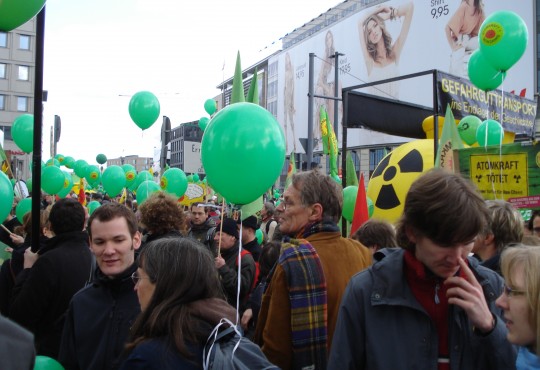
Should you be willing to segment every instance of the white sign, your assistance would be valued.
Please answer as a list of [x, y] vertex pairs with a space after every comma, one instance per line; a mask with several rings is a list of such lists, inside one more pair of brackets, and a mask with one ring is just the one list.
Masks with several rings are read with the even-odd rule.
[[192, 173], [203, 174], [205, 173], [203, 167], [201, 159], [201, 143], [199, 142], [184, 141], [184, 173]]
[[[461, 0], [416, 0], [412, 1], [392, 0], [362, 10], [286, 50], [269, 59], [269, 64], [278, 62], [277, 118], [284, 130], [288, 151], [304, 152], [298, 138], [307, 138], [309, 54], [315, 52], [314, 67], [314, 83], [315, 95], [334, 96], [334, 58], [330, 58], [336, 51], [345, 55], [339, 57], [339, 96], [342, 88], [404, 75], [435, 69], [467, 78], [467, 62], [470, 55], [479, 44], [474, 36], [475, 30], [469, 30], [467, 34], [453, 34], [450, 29], [466, 29], [480, 27], [470, 19], [465, 20], [459, 17], [467, 3]], [[523, 18], [529, 30], [529, 42], [524, 55], [508, 72], [504, 83], [498, 88], [504, 91], [515, 91], [516, 95], [526, 88], [526, 98], [534, 99], [534, 52], [533, 1], [485, 0], [480, 20], [499, 10], [513, 11]], [[432, 106], [432, 75], [372, 87], [359, 91], [430, 107]], [[348, 147], [408, 141], [406, 139], [366, 130], [356, 129], [348, 131]], [[315, 98], [313, 117], [314, 121], [314, 139], [320, 139], [319, 110], [321, 105], [325, 105], [330, 119], [334, 122], [334, 100]], [[387, 42], [387, 55], [379, 55], [376, 49], [367, 47], [370, 35], [376, 36], [384, 32]], [[341, 123], [343, 109], [340, 101], [338, 108], [338, 118]], [[341, 140], [341, 124], [337, 137]], [[462, 23], [461, 28], [455, 26], [457, 21]], [[321, 145], [319, 141], [316, 150], [321, 150]]]

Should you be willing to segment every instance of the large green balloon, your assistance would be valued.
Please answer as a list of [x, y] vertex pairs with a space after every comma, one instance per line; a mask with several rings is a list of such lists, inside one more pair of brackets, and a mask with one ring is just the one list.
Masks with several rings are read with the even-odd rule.
[[136, 181], [136, 187], [134, 188], [138, 188], [144, 181], [153, 181], [153, 176], [149, 171], [145, 170], [143, 170], [137, 174]]
[[251, 203], [267, 191], [280, 175], [283, 168], [285, 157], [285, 142], [283, 132], [273, 115], [259, 105], [244, 102], [230, 105], [218, 112], [213, 118], [211, 123], [206, 129], [201, 146], [201, 158], [210, 185], [228, 201], [238, 205]]
[[23, 218], [25, 214], [31, 211], [32, 205], [32, 199], [30, 198], [25, 198], [20, 201], [19, 202], [16, 207], [16, 216], [19, 221], [19, 222], [23, 223]]
[[45, 4], [45, 0], [26, 0], [22, 1], [18, 0], [2, 0], [0, 3], [0, 30], [6, 32], [12, 31], [25, 23], [34, 17], [42, 9]]
[[96, 162], [99, 164], [103, 164], [107, 162], [107, 157], [103, 154], [98, 154], [96, 157]]
[[62, 164], [67, 168], [69, 169], [73, 169], [75, 164], [75, 160], [74, 158], [70, 156], [66, 156], [65, 158], [64, 156], [64, 160]]
[[8, 177], [0, 170], [0, 223], [4, 221], [10, 213], [12, 208], [14, 197], [13, 187]]
[[217, 109], [216, 102], [214, 99], [207, 99], [204, 104], [204, 108], [206, 112], [210, 115], [214, 114], [215, 113]]
[[503, 83], [507, 73], [500, 71], [491, 66], [480, 50], [476, 50], [471, 56], [468, 63], [468, 74], [471, 81], [475, 86], [484, 91], [494, 90]]
[[89, 215], [92, 215], [95, 210], [102, 205], [97, 201], [92, 201], [87, 204], [87, 208], [89, 212]]
[[489, 119], [484, 121], [478, 126], [477, 133], [477, 140], [480, 147], [495, 145], [501, 145], [504, 135], [504, 131], [500, 123], [495, 120]]
[[[23, 114], [14, 120], [11, 130], [13, 140], [22, 151], [29, 153], [33, 151], [33, 140], [34, 124], [33, 115], [29, 114]], [[0, 12], [0, 17], [4, 17], [3, 16]]]
[[87, 170], [88, 164], [86, 161], [81, 159], [76, 161], [73, 167], [75, 174], [81, 178], [84, 178], [86, 174]]
[[130, 164], [125, 164], [121, 166], [125, 173], [126, 181], [126, 187], [132, 191], [136, 190], [137, 186], [137, 172], [134, 166]]
[[66, 171], [62, 171], [64, 174], [64, 183], [63, 187], [57, 195], [61, 198], [63, 199], [64, 198], [69, 194], [73, 187], [73, 179], [70, 173]]
[[343, 189], [343, 202], [342, 215], [347, 221], [352, 222], [353, 218], [356, 201], [358, 190], [358, 186], [351, 185]]
[[469, 115], [461, 119], [457, 127], [459, 134], [461, 138], [466, 144], [471, 145], [475, 144], [477, 142], [476, 133], [478, 128], [482, 122], [479, 118], [473, 115]]
[[126, 180], [124, 170], [120, 166], [114, 165], [108, 167], [103, 173], [102, 177], [102, 181], [104, 189], [111, 197], [118, 196], [125, 186]]
[[59, 193], [63, 189], [65, 177], [63, 171], [59, 168], [55, 166], [44, 166], [41, 171], [42, 180], [41, 187], [45, 192], [51, 195]]
[[87, 168], [85, 177], [88, 183], [93, 186], [99, 183], [101, 179], [101, 173], [99, 167], [95, 165], [88, 165]]
[[160, 185], [159, 185], [155, 182], [151, 180], [149, 180], [142, 182], [138, 187], [136, 192], [136, 196], [137, 202], [139, 206], [145, 202], [146, 200], [151, 194], [160, 190]]
[[133, 95], [129, 104], [129, 113], [131, 118], [135, 123], [138, 126], [143, 130], [147, 129], [155, 123], [160, 113], [160, 104], [156, 96], [152, 93], [148, 91], [140, 91]]
[[520, 59], [526, 50], [528, 39], [528, 32], [527, 27], [523, 19], [518, 15], [511, 11], [502, 10], [493, 13], [485, 19], [480, 28], [479, 33], [479, 49], [492, 67], [499, 71], [507, 71]]
[[46, 356], [38, 355], [35, 360], [35, 364], [33, 370], [65, 370], [64, 368], [59, 362], [52, 358]]
[[187, 178], [185, 174], [181, 169], [177, 168], [171, 168], [166, 170], [161, 177], [160, 184], [161, 189], [168, 193], [173, 194], [179, 197], [183, 196], [187, 190], [188, 184]]

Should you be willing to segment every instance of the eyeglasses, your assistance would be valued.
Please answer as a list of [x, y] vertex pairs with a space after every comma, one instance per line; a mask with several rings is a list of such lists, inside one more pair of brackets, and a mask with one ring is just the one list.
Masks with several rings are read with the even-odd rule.
[[504, 284], [503, 288], [503, 292], [507, 295], [505, 296], [511, 297], [525, 295], [526, 293], [525, 291], [519, 290], [514, 289], [505, 284]]
[[280, 207], [280, 205], [283, 209], [283, 211], [285, 211], [289, 208], [294, 206], [297, 205], [289, 200], [285, 200], [284, 198], [281, 198], [279, 199], [280, 203], [278, 207]]
[[133, 280], [134, 284], [136, 284], [140, 281], [138, 280], [145, 279], [149, 279], [149, 277], [143, 277], [139, 276], [137, 272], [135, 271], [131, 276], [132, 282]]

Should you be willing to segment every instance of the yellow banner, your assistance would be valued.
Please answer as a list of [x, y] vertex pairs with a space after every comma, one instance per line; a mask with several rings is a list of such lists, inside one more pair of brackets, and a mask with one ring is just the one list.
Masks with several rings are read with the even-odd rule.
[[528, 195], [528, 157], [527, 153], [515, 153], [513, 154], [504, 154], [500, 155], [494, 154], [474, 154], [470, 156], [470, 179], [474, 182], [485, 199], [506, 199], [516, 197], [523, 197]]

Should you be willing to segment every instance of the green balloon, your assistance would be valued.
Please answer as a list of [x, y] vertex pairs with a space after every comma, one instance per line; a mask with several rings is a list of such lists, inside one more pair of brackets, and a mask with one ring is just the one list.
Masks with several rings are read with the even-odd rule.
[[480, 147], [495, 145], [501, 145], [504, 135], [504, 131], [500, 123], [495, 120], [489, 119], [484, 121], [478, 126], [477, 133], [477, 140]]
[[105, 164], [107, 161], [107, 157], [103, 154], [98, 154], [96, 157], [96, 162], [99, 164]]
[[137, 189], [144, 181], [153, 181], [153, 176], [149, 171], [143, 170], [137, 174], [136, 180], [136, 184], [135, 188]]
[[93, 186], [101, 181], [101, 173], [99, 167], [95, 165], [88, 165], [87, 168], [85, 177], [88, 183]]
[[128, 110], [131, 118], [135, 123], [139, 127], [143, 130], [147, 129], [155, 123], [160, 113], [160, 104], [157, 98], [153, 93], [146, 91], [140, 91], [133, 95], [130, 101]]
[[60, 167], [60, 161], [55, 158], [51, 158], [44, 164], [47, 166], [53, 166]]
[[521, 58], [526, 49], [528, 41], [528, 33], [527, 26], [522, 18], [514, 12], [510, 11], [502, 10], [493, 13], [485, 19], [480, 28], [479, 33], [479, 49], [493, 68], [499, 71], [507, 71]]
[[476, 50], [471, 56], [468, 63], [468, 74], [471, 81], [475, 86], [484, 91], [494, 90], [502, 84], [506, 76], [506, 73], [497, 70], [491, 66], [480, 50]]
[[181, 169], [177, 168], [171, 168], [166, 170], [161, 177], [160, 184], [160, 188], [170, 194], [180, 197], [184, 195], [187, 189], [188, 185], [187, 178], [185, 174]]
[[14, 120], [11, 130], [11, 133], [13, 140], [22, 151], [29, 153], [33, 151], [33, 142], [34, 122], [33, 115], [29, 114], [23, 114]]
[[129, 164], [125, 164], [121, 166], [125, 173], [126, 181], [126, 187], [132, 191], [136, 190], [137, 186], [137, 172], [134, 166], [133, 166]]
[[33, 370], [65, 370], [64, 368], [59, 362], [52, 358], [46, 356], [38, 355], [35, 359], [35, 364]]
[[81, 159], [76, 161], [73, 168], [76, 175], [80, 177], [80, 178], [84, 178], [85, 177], [88, 165], [88, 163], [84, 160]]
[[136, 192], [136, 196], [137, 202], [139, 206], [144, 203], [151, 194], [160, 190], [160, 185], [151, 180], [149, 180], [142, 182], [138, 187]]
[[368, 216], [370, 219], [373, 215], [375, 208], [373, 201], [368, 197], [366, 197], [368, 209]]
[[89, 215], [92, 215], [95, 210], [102, 205], [97, 201], [92, 201], [87, 204], [87, 208], [89, 212]]
[[204, 132], [210, 120], [208, 117], [201, 117], [199, 120], [198, 124], [200, 129]]
[[47, 193], [51, 195], [59, 193], [63, 189], [65, 177], [63, 171], [59, 168], [55, 166], [46, 166], [42, 168], [41, 174], [42, 180], [41, 188]]
[[264, 236], [262, 231], [259, 227], [259, 229], [257, 229], [255, 234], [256, 236], [257, 242], [260, 244], [262, 244], [264, 240]]
[[476, 133], [478, 128], [482, 122], [479, 118], [473, 115], [469, 115], [461, 119], [457, 127], [459, 134], [461, 138], [466, 144], [471, 145], [475, 144], [477, 142]]
[[16, 216], [19, 221], [19, 222], [23, 223], [23, 218], [25, 214], [31, 211], [32, 205], [32, 199], [30, 198], [25, 198], [20, 201], [19, 202], [16, 207]]
[[188, 182], [194, 182], [194, 180], [193, 175], [188, 175], [187, 178]]
[[102, 173], [102, 183], [105, 191], [112, 197], [116, 196], [122, 191], [125, 186], [126, 182], [125, 174], [123, 170], [120, 166], [114, 165], [109, 167]]
[[74, 158], [70, 156], [66, 156], [65, 158], [64, 156], [64, 160], [62, 163], [65, 167], [69, 169], [73, 169], [75, 164], [75, 160]]
[[210, 115], [214, 114], [216, 112], [217, 108], [216, 101], [213, 99], [207, 99], [204, 104], [204, 108], [206, 112]]
[[3, 222], [11, 212], [13, 202], [14, 198], [14, 194], [13, 187], [8, 177], [4, 173], [0, 171], [0, 222]]
[[242, 102], [229, 105], [220, 111], [213, 117], [212, 122], [207, 128], [204, 134], [201, 145], [201, 158], [208, 180], [212, 187], [228, 201], [238, 205], [251, 203], [267, 191], [274, 183], [281, 173], [285, 159], [285, 142], [283, 132], [279, 124], [270, 112], [256, 104]]
[[62, 171], [64, 175], [64, 183], [63, 187], [57, 195], [61, 198], [63, 199], [64, 198], [69, 194], [73, 187], [73, 179], [70, 173], [66, 171]]
[[23, 1], [15, 0], [2, 0], [0, 3], [0, 26], [0, 30], [6, 32], [14, 30], [28, 21], [38, 14], [45, 4], [45, 0], [27, 0]]
[[32, 178], [28, 178], [26, 181], [26, 185], [29, 192], [31, 193], [32, 191]]
[[65, 157], [61, 154], [56, 154], [54, 158], [57, 159], [60, 164], [61, 165], [62, 165], [65, 159]]
[[193, 182], [198, 183], [200, 180], [200, 178], [198, 174], [193, 174], [192, 176]]
[[343, 189], [343, 202], [342, 215], [347, 221], [352, 222], [353, 218], [356, 201], [358, 190], [358, 186], [351, 185]]

